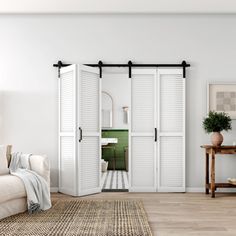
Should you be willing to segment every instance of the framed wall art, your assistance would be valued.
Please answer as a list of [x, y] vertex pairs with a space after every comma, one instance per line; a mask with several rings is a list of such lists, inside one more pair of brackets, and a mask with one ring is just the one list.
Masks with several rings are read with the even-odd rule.
[[222, 83], [219, 82], [215, 83], [209, 83], [208, 86], [208, 111], [224, 112], [230, 115], [231, 119], [236, 119], [236, 83]]

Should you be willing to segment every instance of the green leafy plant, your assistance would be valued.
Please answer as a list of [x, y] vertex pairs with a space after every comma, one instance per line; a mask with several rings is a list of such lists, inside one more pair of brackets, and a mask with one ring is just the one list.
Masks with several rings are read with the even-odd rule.
[[224, 130], [227, 131], [232, 129], [231, 122], [232, 122], [230, 116], [228, 115], [224, 112], [218, 112], [218, 113], [214, 111], [210, 111], [208, 115], [203, 121], [203, 126], [204, 130], [208, 133], [215, 132], [220, 132]]

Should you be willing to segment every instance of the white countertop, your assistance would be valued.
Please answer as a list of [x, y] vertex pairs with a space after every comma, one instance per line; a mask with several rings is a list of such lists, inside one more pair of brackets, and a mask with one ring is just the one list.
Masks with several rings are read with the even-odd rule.
[[110, 143], [118, 143], [118, 139], [116, 138], [102, 138], [101, 141], [101, 145], [108, 145]]

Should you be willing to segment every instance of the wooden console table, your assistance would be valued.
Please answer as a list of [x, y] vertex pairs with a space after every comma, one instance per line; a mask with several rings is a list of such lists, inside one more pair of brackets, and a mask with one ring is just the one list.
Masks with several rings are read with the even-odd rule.
[[[236, 188], [236, 185], [233, 185], [229, 183], [215, 183], [215, 162], [216, 154], [222, 154], [220, 155], [228, 154], [232, 154], [236, 155], [236, 146], [218, 146], [220, 147], [209, 145], [204, 145], [200, 147], [205, 149], [206, 166], [205, 177], [205, 193], [208, 194], [209, 194], [209, 190], [211, 190], [211, 197], [214, 198], [215, 196], [215, 192], [217, 188]], [[211, 183], [209, 183], [209, 156], [211, 156], [211, 168], [210, 173]]]

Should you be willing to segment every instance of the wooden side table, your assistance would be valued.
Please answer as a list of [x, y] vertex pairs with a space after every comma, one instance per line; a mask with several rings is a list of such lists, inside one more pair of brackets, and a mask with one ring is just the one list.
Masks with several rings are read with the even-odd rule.
[[[236, 188], [236, 186], [229, 183], [215, 183], [215, 162], [216, 154], [220, 154], [222, 155], [227, 154], [231, 154], [235, 155], [236, 153], [236, 146], [218, 146], [220, 147], [209, 145], [203, 145], [200, 147], [205, 149], [206, 167], [205, 174], [205, 193], [208, 194], [209, 194], [209, 190], [211, 190], [211, 197], [214, 198], [215, 196], [215, 192], [217, 188]], [[209, 175], [209, 156], [211, 156], [211, 161], [210, 176]], [[210, 177], [211, 181], [209, 184], [209, 177]]]

